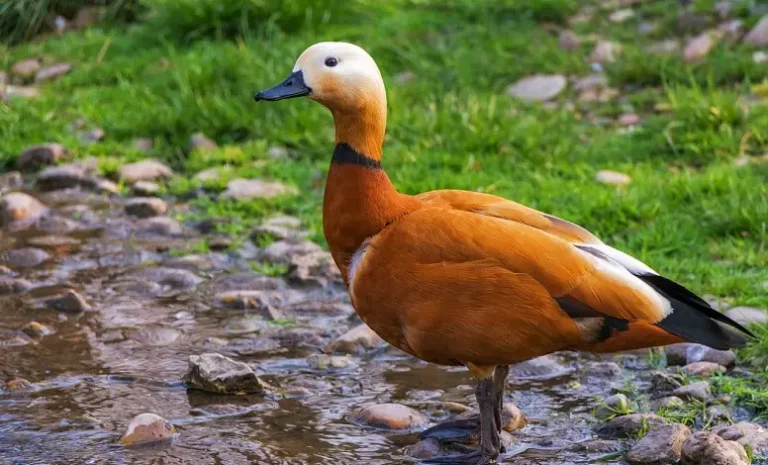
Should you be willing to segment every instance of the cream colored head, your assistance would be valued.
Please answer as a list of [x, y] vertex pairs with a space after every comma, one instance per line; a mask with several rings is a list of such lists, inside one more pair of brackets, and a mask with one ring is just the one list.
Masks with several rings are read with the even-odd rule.
[[371, 105], [373, 100], [378, 105], [386, 105], [386, 94], [381, 74], [374, 60], [365, 50], [353, 44], [341, 42], [321, 42], [311, 46], [300, 55], [289, 78], [279, 85], [256, 94], [256, 100], [276, 100], [302, 96], [306, 96], [323, 104], [333, 111], [346, 112], [360, 110]]

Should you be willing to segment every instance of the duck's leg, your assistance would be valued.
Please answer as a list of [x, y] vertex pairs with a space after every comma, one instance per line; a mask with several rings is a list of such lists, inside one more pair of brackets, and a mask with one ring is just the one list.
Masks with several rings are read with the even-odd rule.
[[[504, 396], [507, 380], [509, 370], [509, 366], [506, 365], [502, 366], [497, 366], [494, 372], [493, 378], [494, 410], [495, 420], [498, 434], [503, 428], [503, 416]], [[500, 445], [500, 452], [505, 452], [504, 447]]]
[[498, 456], [500, 449], [499, 424], [496, 419], [497, 415], [497, 396], [495, 392], [495, 380], [492, 375], [486, 378], [478, 380], [475, 392], [480, 412], [479, 448], [466, 454], [458, 455], [452, 455], [429, 459], [425, 463], [431, 464], [448, 464], [481, 465], [490, 463]]

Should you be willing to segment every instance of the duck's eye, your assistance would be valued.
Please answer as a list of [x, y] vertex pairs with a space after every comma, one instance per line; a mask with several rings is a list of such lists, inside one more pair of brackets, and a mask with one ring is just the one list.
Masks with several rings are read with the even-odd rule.
[[330, 57], [325, 60], [325, 65], [329, 67], [333, 67], [337, 65], [338, 64], [338, 60], [334, 57]]

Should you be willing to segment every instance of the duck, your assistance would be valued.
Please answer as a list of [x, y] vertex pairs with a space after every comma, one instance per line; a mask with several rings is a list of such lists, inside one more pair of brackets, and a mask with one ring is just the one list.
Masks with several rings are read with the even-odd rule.
[[610, 353], [693, 341], [719, 350], [742, 347], [753, 337], [749, 330], [715, 310], [710, 304], [683, 286], [663, 276], [639, 260], [611, 246], [577, 224], [492, 194], [460, 190], [437, 190], [415, 195], [400, 194], [382, 167], [382, 153], [387, 121], [387, 100], [383, 77], [373, 58], [360, 46], [343, 42], [319, 42], [302, 51], [285, 81], [254, 94], [256, 102], [306, 97], [330, 109], [335, 127], [335, 144], [327, 177], [322, 208], [323, 228], [330, 253], [341, 272], [352, 305], [363, 322], [388, 343], [417, 358], [435, 364], [466, 367], [475, 381], [475, 395], [479, 410], [476, 448], [433, 459], [428, 463], [488, 464], [503, 452], [500, 442], [501, 414], [509, 366], [559, 351]]

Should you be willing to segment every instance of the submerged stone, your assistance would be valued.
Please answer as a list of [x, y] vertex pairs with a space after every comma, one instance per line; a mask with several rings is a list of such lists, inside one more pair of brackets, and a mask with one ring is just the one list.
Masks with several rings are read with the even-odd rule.
[[426, 417], [418, 411], [410, 407], [404, 405], [393, 403], [387, 403], [368, 406], [354, 413], [349, 416], [349, 421], [357, 425], [396, 431], [411, 431], [424, 427], [428, 421]]
[[263, 393], [267, 386], [259, 379], [250, 366], [242, 362], [236, 361], [222, 355], [213, 353], [208, 353], [200, 355], [190, 355], [189, 364], [184, 380], [190, 388], [223, 394], [254, 393]]

